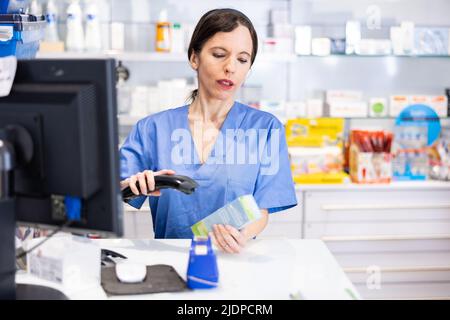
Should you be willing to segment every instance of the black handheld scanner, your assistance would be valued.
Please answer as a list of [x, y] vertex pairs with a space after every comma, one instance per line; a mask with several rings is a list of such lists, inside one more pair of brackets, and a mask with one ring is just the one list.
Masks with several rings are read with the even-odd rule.
[[[150, 191], [154, 191], [162, 189], [169, 189], [167, 188], [175, 189], [188, 195], [193, 193], [198, 186], [197, 182], [189, 177], [180, 175], [160, 175], [154, 176], [155, 182], [155, 189]], [[130, 187], [126, 187], [122, 192], [123, 201], [127, 202], [142, 195], [136, 195], [132, 192]], [[141, 189], [138, 181], [137, 186], [140, 191]]]

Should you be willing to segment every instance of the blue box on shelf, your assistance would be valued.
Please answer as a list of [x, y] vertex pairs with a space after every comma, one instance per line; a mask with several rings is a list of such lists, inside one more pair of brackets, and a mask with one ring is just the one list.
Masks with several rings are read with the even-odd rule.
[[0, 57], [10, 56], [13, 55], [20, 59], [31, 59], [35, 57], [39, 48], [40, 40], [42, 40], [44, 36], [46, 24], [46, 20], [44, 16], [38, 16], [18, 14], [0, 14]]
[[1, 0], [0, 3], [0, 14], [19, 13], [24, 13], [29, 6], [30, 2], [30, 0]]
[[393, 179], [397, 181], [418, 180], [427, 180], [430, 169], [428, 148], [438, 139], [441, 129], [440, 118], [433, 109], [426, 105], [420, 104], [415, 104], [409, 106], [403, 110], [397, 118], [395, 124], [394, 133], [395, 137], [394, 142]]

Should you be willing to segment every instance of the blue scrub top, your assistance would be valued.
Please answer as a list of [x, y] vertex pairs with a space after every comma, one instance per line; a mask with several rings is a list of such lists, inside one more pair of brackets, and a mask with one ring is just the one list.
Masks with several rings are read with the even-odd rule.
[[[139, 121], [133, 128], [120, 150], [121, 178], [123, 180], [139, 172], [146, 170], [158, 171], [164, 169], [172, 169], [179, 175], [186, 175], [197, 181], [199, 185], [193, 194], [187, 195], [174, 189], [162, 189], [160, 197], [148, 196], [154, 226], [155, 238], [192, 238], [190, 226], [242, 195], [252, 194], [260, 208], [272, 213], [287, 209], [297, 204], [295, 190], [290, 167], [283, 124], [272, 114], [255, 109], [235, 101], [222, 125], [219, 135], [206, 163], [201, 164], [192, 138], [188, 120], [188, 105], [154, 114]], [[129, 204], [139, 209], [147, 197], [143, 196], [132, 200]]]

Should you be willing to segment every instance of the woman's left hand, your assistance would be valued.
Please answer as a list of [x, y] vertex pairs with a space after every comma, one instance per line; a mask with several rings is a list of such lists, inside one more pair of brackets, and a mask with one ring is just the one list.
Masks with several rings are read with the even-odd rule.
[[244, 234], [235, 228], [229, 225], [222, 225], [218, 224], [213, 226], [213, 231], [209, 234], [215, 246], [216, 246], [221, 250], [228, 253], [240, 253], [243, 248], [245, 247], [247, 240]]

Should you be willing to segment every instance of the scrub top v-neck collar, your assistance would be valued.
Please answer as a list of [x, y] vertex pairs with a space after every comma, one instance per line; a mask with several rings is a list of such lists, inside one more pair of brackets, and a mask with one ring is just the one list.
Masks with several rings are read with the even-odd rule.
[[[208, 177], [212, 172], [209, 170], [213, 169], [217, 169], [218, 164], [212, 164], [207, 161], [212, 157], [216, 157], [216, 153], [217, 143], [218, 139], [222, 139], [225, 143], [226, 131], [230, 129], [234, 130], [239, 129], [242, 122], [245, 116], [246, 112], [239, 103], [234, 102], [233, 106], [230, 109], [219, 131], [221, 136], [217, 136], [213, 146], [204, 164], [200, 162], [199, 156], [189, 124], [189, 118], [188, 120], [189, 110], [189, 105], [184, 106], [182, 121], [183, 121], [184, 127], [189, 133], [190, 138], [191, 150], [193, 150], [193, 159], [194, 163], [191, 165], [185, 165], [185, 167], [195, 171], [196, 178], [201, 178], [205, 173]], [[225, 156], [227, 151], [230, 146], [221, 146], [224, 147], [223, 156]]]

